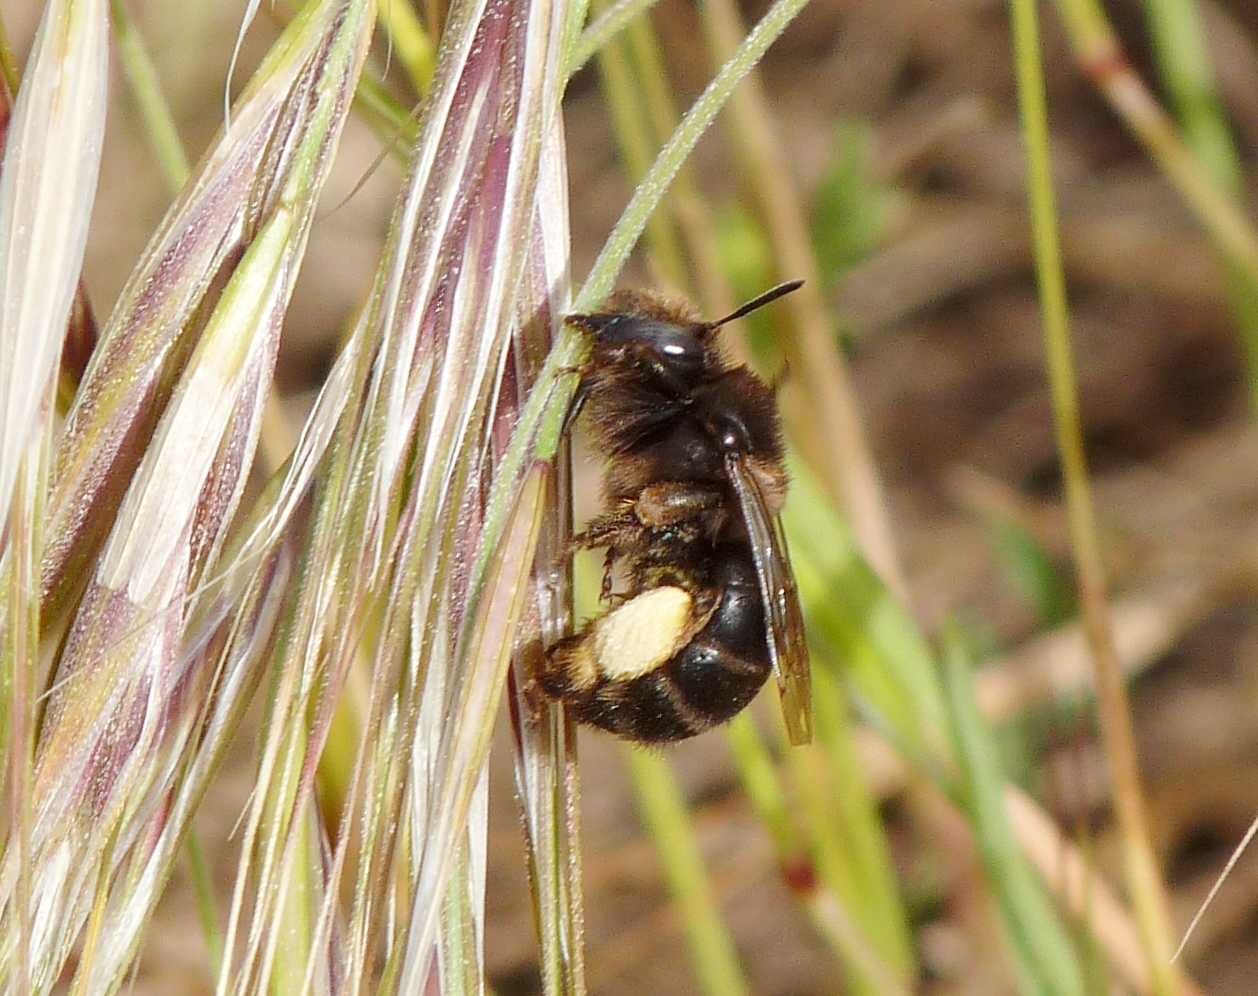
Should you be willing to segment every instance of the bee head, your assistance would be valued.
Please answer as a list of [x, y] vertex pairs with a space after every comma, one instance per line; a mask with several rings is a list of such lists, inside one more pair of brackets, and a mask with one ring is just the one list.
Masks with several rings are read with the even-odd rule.
[[602, 313], [598, 314], [569, 316], [568, 321], [592, 333], [601, 347], [636, 346], [650, 350], [661, 366], [677, 377], [687, 381], [695, 380], [703, 373], [707, 359], [707, 351], [703, 342], [695, 333], [695, 327], [634, 313]]
[[603, 371], [603, 380], [618, 379], [622, 388], [636, 371], [650, 370], [654, 382], [666, 385], [670, 394], [686, 396], [688, 404], [692, 391], [724, 367], [715, 335], [721, 327], [798, 288], [803, 281], [793, 281], [771, 289], [717, 321], [705, 322], [697, 320], [687, 305], [670, 303], [646, 294], [621, 291], [611, 297], [605, 311], [566, 316], [566, 322], [589, 333], [594, 338], [593, 369]]

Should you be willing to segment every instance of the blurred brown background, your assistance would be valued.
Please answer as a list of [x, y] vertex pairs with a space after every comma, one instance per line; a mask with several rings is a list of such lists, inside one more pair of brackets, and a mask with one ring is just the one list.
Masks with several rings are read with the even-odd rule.
[[[880, 205], [875, 237], [863, 257], [827, 275], [908, 570], [914, 610], [928, 629], [954, 612], [981, 630], [1009, 665], [1014, 700], [1079, 653], [1034, 639], [1042, 618], [1005, 563], [993, 521], [1014, 521], [1038, 539], [1067, 579], [1069, 565], [1030, 257], [1006, 5], [998, 0], [815, 0], [764, 62], [763, 75], [796, 179], [817, 206], [844, 150], [842, 124], [868, 126], [862, 179]], [[1075, 67], [1051, 8], [1044, 11], [1054, 155], [1089, 453], [1109, 566], [1133, 666], [1134, 707], [1155, 839], [1173, 891], [1177, 926], [1183, 927], [1258, 808], [1258, 608], [1250, 565], [1258, 565], [1258, 433], [1216, 255], [1182, 203]], [[640, 830], [616, 743], [582, 738], [589, 976], [595, 994], [693, 992], [689, 962], [651, 845]], [[839, 991], [841, 974], [780, 881], [770, 842], [739, 789], [721, 739], [707, 736], [669, 751], [693, 805], [707, 867], [757, 994], [817, 994]], [[352, 118], [290, 314], [278, 383], [296, 419], [329, 362], [341, 327], [369, 283], [400, 173], [386, 158], [346, 205], [342, 203], [379, 156], [379, 140]], [[924, 839], [912, 795], [895, 795], [885, 807], [931, 993], [1010, 992], [1009, 962], [973, 888], [977, 859], [961, 839]], [[103, 315], [169, 200], [121, 78], [117, 73], [86, 279]], [[243, 3], [132, 1], [191, 153], [198, 154], [220, 123], [225, 72]], [[1012, 726], [1010, 768], [1066, 827], [1091, 827], [1098, 862], [1115, 872], [1106, 768], [1092, 724], [1076, 710], [1043, 708]], [[497, 751], [486, 944], [496, 993], [535, 992], [534, 942], [507, 752]], [[595, 71], [574, 78], [567, 104], [575, 273], [583, 273], [628, 196]], [[1209, 993], [1258, 993], [1258, 854], [1244, 857], [1189, 949], [1188, 967]], [[1225, 101], [1247, 163], [1258, 140], [1258, 4], [1202, 2]], [[206, 993], [205, 959], [186, 880], [176, 879], [141, 964], [136, 993]], [[229, 893], [235, 853], [227, 840], [253, 777], [250, 747], [244, 743], [199, 819], [224, 897]], [[690, 3], [663, 0], [656, 14], [676, 92], [689, 101], [711, 75]], [[719, 125], [695, 157], [701, 190], [719, 214], [740, 196]], [[1153, 80], [1139, 3], [1108, 4], [1144, 79]], [[40, 3], [5, 0], [5, 20], [23, 57]], [[240, 86], [275, 30], [264, 12], [247, 38], [235, 85]], [[651, 281], [641, 267], [626, 282]]]

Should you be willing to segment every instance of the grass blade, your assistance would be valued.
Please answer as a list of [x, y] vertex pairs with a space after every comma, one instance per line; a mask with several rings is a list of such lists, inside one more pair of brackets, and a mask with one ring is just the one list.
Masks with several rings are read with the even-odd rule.
[[963, 804], [967, 807], [992, 890], [1002, 908], [1003, 920], [1023, 971], [1024, 989], [1029, 992], [1067, 996], [1084, 993], [1084, 982], [1078, 970], [1080, 961], [1021, 852], [1009, 826], [1004, 795], [1005, 780], [999, 769], [996, 747], [978, 711], [970, 660], [958, 631], [950, 627], [944, 635], [943, 670], [951, 730], [960, 766]]
[[1072, 547], [1079, 576], [1080, 604], [1096, 675], [1100, 719], [1114, 786], [1115, 806], [1125, 853], [1125, 873], [1157, 992], [1174, 993], [1179, 987], [1172, 967], [1168, 907], [1146, 823], [1129, 702], [1118, 665], [1109, 616], [1107, 586], [1092, 507], [1075, 379], [1064, 277], [1058, 237], [1055, 200], [1050, 165], [1047, 108], [1040, 55], [1037, 14], [1033, 0], [1012, 0], [1013, 33], [1020, 109], [1027, 150], [1030, 209], [1058, 452], [1062, 463]]
[[19, 466], [29, 446], [38, 441], [47, 414], [51, 387], [79, 275], [97, 179], [104, 128], [108, 60], [106, 11], [101, 0], [62, 0], [49, 5], [40, 24], [29, 74], [14, 107], [0, 180], [0, 434], [0, 521], [7, 518]]
[[663, 758], [648, 751], [627, 747], [625, 754], [645, 823], [655, 839], [672, 895], [680, 908], [680, 915], [689, 943], [701, 990], [714, 996], [732, 996], [750, 992], [731, 939], [707, 882], [684, 802], [671, 771]]

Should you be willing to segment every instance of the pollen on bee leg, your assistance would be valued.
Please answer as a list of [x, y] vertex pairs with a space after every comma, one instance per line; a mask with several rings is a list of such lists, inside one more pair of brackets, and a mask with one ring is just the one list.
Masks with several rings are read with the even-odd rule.
[[650, 590], [633, 598], [596, 622], [593, 629], [592, 652], [595, 665], [602, 674], [613, 679], [630, 679], [647, 673], [668, 661], [686, 641], [688, 628], [692, 619], [693, 598], [683, 588], [665, 586]]

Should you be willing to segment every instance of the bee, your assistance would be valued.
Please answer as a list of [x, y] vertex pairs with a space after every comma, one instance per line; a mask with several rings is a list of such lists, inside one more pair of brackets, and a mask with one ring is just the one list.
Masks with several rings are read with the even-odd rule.
[[[716, 334], [721, 327], [800, 287], [798, 281], [775, 287], [718, 321], [702, 322], [690, 310], [646, 294], [623, 292], [613, 296], [603, 312], [570, 316], [565, 320], [592, 336], [590, 359], [582, 368], [565, 429], [583, 412], [596, 448], [606, 455], [603, 510], [572, 541], [573, 550], [606, 548], [601, 596], [612, 608], [548, 650], [540, 670], [539, 684], [549, 697], [566, 703], [577, 720], [645, 745], [682, 740], [732, 718], [751, 701], [771, 672], [777, 677], [789, 736], [794, 744], [811, 740], [810, 672], [802, 616], [779, 515], [788, 490], [775, 391], [745, 366], [730, 366], [721, 355]], [[613, 579], [618, 567], [628, 590], [613, 593]]]

